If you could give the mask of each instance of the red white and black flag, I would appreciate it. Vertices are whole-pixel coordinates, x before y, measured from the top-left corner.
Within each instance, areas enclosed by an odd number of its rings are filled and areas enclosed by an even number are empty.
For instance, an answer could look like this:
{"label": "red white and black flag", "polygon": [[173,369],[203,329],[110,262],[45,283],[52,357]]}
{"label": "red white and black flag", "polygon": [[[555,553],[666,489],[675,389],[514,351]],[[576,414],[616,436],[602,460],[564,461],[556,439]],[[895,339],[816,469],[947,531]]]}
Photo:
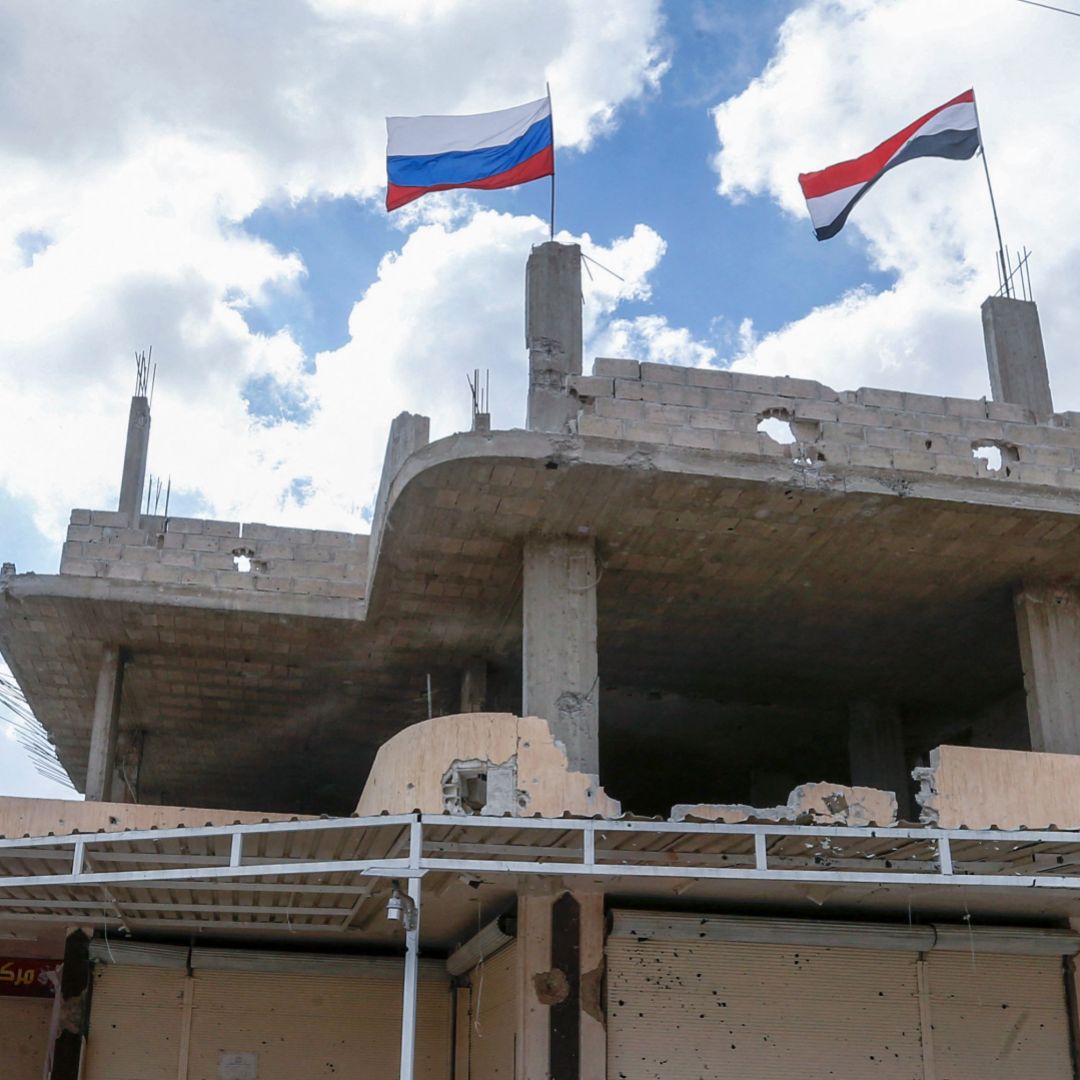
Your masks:
{"label": "red white and black flag", "polygon": [[920,157],[938,157],[956,160],[970,159],[980,147],[979,129],[973,90],[968,90],[946,103],[932,110],[869,152],[855,159],[842,162],[819,171],[800,174],[799,179],[818,241],[830,238],[839,232],[855,205],[883,174],[901,163]]}

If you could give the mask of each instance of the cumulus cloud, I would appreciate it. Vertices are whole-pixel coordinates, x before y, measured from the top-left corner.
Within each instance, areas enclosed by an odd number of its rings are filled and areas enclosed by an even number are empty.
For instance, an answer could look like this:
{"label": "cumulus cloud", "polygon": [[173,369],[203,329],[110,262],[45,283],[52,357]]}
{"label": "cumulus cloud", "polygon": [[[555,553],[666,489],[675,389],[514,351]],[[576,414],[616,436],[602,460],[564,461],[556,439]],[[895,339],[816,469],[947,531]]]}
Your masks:
{"label": "cumulus cloud", "polygon": [[[752,196],[769,196],[790,215],[807,216],[796,175],[863,153],[910,121],[974,83],[1007,242],[1034,250],[1033,273],[1057,406],[1066,409],[1080,402],[1080,377],[1071,361],[1072,343],[1080,332],[1080,315],[1071,294],[1080,269],[1080,221],[1072,191],[1080,155],[1075,139],[1075,33],[1062,16],[1002,0],[811,0],[784,21],[772,61],[743,92],[716,107],[713,114],[720,146],[714,161],[720,195],[735,201]],[[811,376],[843,387],[867,384],[978,396],[989,393],[978,310],[982,299],[997,288],[994,253],[997,248],[982,163],[926,160],[910,163],[888,174],[858,206],[840,237],[826,243],[859,243],[873,268],[895,275],[895,286],[879,293],[860,289],[735,352],[737,368]],[[807,220],[807,243],[814,243]]]}
{"label": "cumulus cloud", "polygon": [[[519,0],[446,0],[388,5],[361,0],[282,0],[253,17],[250,5],[229,1],[205,6],[170,0],[112,11],[80,0],[62,5],[9,5],[0,14],[6,64],[0,107],[0,332],[5,412],[0,431],[0,487],[31,506],[37,527],[55,542],[71,505],[108,506],[117,489],[134,349],[153,343],[160,362],[151,443],[152,468],[173,474],[175,493],[201,512],[361,528],[390,417],[402,407],[432,411],[436,431],[462,425],[468,403],[464,371],[492,365],[497,410],[511,423],[522,393],[521,278],[529,244],[545,237],[535,218],[479,213],[468,197],[448,197],[400,221],[406,236],[351,313],[349,344],[337,352],[308,357],[286,330],[271,336],[251,332],[244,314],[305,285],[302,262],[245,233],[238,224],[268,202],[349,195],[376,207],[384,177],[385,114],[480,111],[535,97],[549,80],[558,103],[560,146],[582,152],[616,124],[620,107],[653,91],[666,68],[656,0],[528,3]],[[638,290],[656,258],[654,234],[640,233],[614,246],[605,257],[630,260],[628,278]],[[596,316],[606,319],[620,295],[596,293]]]}

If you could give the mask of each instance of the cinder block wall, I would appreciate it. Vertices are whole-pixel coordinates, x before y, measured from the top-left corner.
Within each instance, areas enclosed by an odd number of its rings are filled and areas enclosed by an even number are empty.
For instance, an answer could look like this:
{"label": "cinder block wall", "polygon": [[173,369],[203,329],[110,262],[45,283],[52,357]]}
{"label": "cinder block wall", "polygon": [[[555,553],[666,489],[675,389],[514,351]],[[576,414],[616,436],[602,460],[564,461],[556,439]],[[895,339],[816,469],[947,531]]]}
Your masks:
{"label": "cinder block wall", "polygon": [[[199,519],[141,516],[139,529],[132,528],[127,515],[111,511],[72,510],[59,573],[162,584],[212,587],[220,589],[269,591],[350,599],[365,598],[369,535]],[[250,569],[245,573],[237,566],[239,557],[250,559]]]}
{"label": "cinder block wall", "polygon": [[[731,453],[783,457],[808,466],[851,465],[1079,489],[1080,485],[1080,413],[1055,414],[1050,423],[1038,424],[1029,409],[1018,405],[865,388],[840,392],[814,381],[598,357],[591,376],[571,376],[570,392],[579,398],[578,434]],[[771,416],[790,421],[797,442],[783,445],[757,429],[761,419]],[[993,471],[973,449],[992,446],[1001,450],[1001,468]]]}

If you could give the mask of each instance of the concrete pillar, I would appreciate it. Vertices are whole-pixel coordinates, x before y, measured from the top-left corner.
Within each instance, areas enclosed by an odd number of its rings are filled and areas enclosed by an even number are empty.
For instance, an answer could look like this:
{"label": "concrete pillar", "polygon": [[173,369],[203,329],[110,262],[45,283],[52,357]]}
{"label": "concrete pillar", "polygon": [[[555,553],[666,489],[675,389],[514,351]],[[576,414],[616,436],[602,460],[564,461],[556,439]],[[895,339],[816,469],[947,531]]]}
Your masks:
{"label": "concrete pillar", "polygon": [[899,706],[892,702],[861,701],[850,704],[848,734],[849,760],[852,784],[895,792],[901,819],[911,820],[911,781],[905,755],[902,720]]}
{"label": "concrete pillar", "polygon": [[550,242],[534,247],[528,259],[526,277],[526,344],[529,354],[529,381],[527,426],[531,431],[566,432],[577,415],[577,400],[568,393],[568,375],[582,374],[582,320],[581,253],[579,245]]}
{"label": "concrete pillar", "polygon": [[135,396],[131,400],[123,469],[118,507],[119,512],[130,515],[133,526],[137,527],[143,498],[147,464],[150,427],[150,412],[148,400],[143,396]]}
{"label": "concrete pillar", "polygon": [[462,670],[460,697],[460,713],[472,713],[485,711],[487,695],[487,666],[486,661],[480,658],[471,658]]}
{"label": "concrete pillar", "polygon": [[1080,598],[1074,588],[1051,586],[1024,586],[1015,596],[1016,621],[1026,695],[1028,720],[1032,750],[1046,752],[1080,754]]}
{"label": "concrete pillar", "polygon": [[123,676],[123,660],[120,648],[111,645],[104,648],[100,664],[91,734],[91,742],[86,776],[85,795],[87,801],[110,801],[114,776]]}
{"label": "concrete pillar", "polygon": [[597,620],[595,544],[592,537],[576,539],[533,539],[525,541],[523,559],[523,715],[539,716],[549,721],[554,737],[566,747],[569,769],[596,775],[598,771],[598,695]]}
{"label": "concrete pillar", "polygon": [[47,1076],[49,1080],[78,1080],[82,1072],[81,1063],[87,1028],[87,1015],[91,978],[91,968],[89,956],[89,935],[81,929],[70,930],[66,939],[60,985],[57,1032],[49,1057]]}
{"label": "concrete pillar", "polygon": [[1039,421],[1047,421],[1053,413],[1053,405],[1036,303],[1007,297],[993,296],[984,301],[981,310],[992,394],[994,401],[1023,405],[1031,409]]}
{"label": "concrete pillar", "polygon": [[[589,1080],[606,1075],[606,1034],[602,1005],[604,926],[604,893],[596,891],[549,893],[530,891],[519,894],[517,917],[518,1006],[515,1075],[523,1080]],[[545,888],[540,882],[530,884],[535,891]]]}

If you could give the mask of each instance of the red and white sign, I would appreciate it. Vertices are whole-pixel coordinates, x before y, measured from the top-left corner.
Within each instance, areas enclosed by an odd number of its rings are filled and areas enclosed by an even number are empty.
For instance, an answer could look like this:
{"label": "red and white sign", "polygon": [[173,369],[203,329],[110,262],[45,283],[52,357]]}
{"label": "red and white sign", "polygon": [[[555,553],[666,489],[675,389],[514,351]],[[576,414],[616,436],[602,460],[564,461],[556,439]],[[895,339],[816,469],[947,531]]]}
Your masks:
{"label": "red and white sign", "polygon": [[19,958],[0,958],[0,996],[10,996],[52,998],[59,985],[61,961],[53,959]]}

